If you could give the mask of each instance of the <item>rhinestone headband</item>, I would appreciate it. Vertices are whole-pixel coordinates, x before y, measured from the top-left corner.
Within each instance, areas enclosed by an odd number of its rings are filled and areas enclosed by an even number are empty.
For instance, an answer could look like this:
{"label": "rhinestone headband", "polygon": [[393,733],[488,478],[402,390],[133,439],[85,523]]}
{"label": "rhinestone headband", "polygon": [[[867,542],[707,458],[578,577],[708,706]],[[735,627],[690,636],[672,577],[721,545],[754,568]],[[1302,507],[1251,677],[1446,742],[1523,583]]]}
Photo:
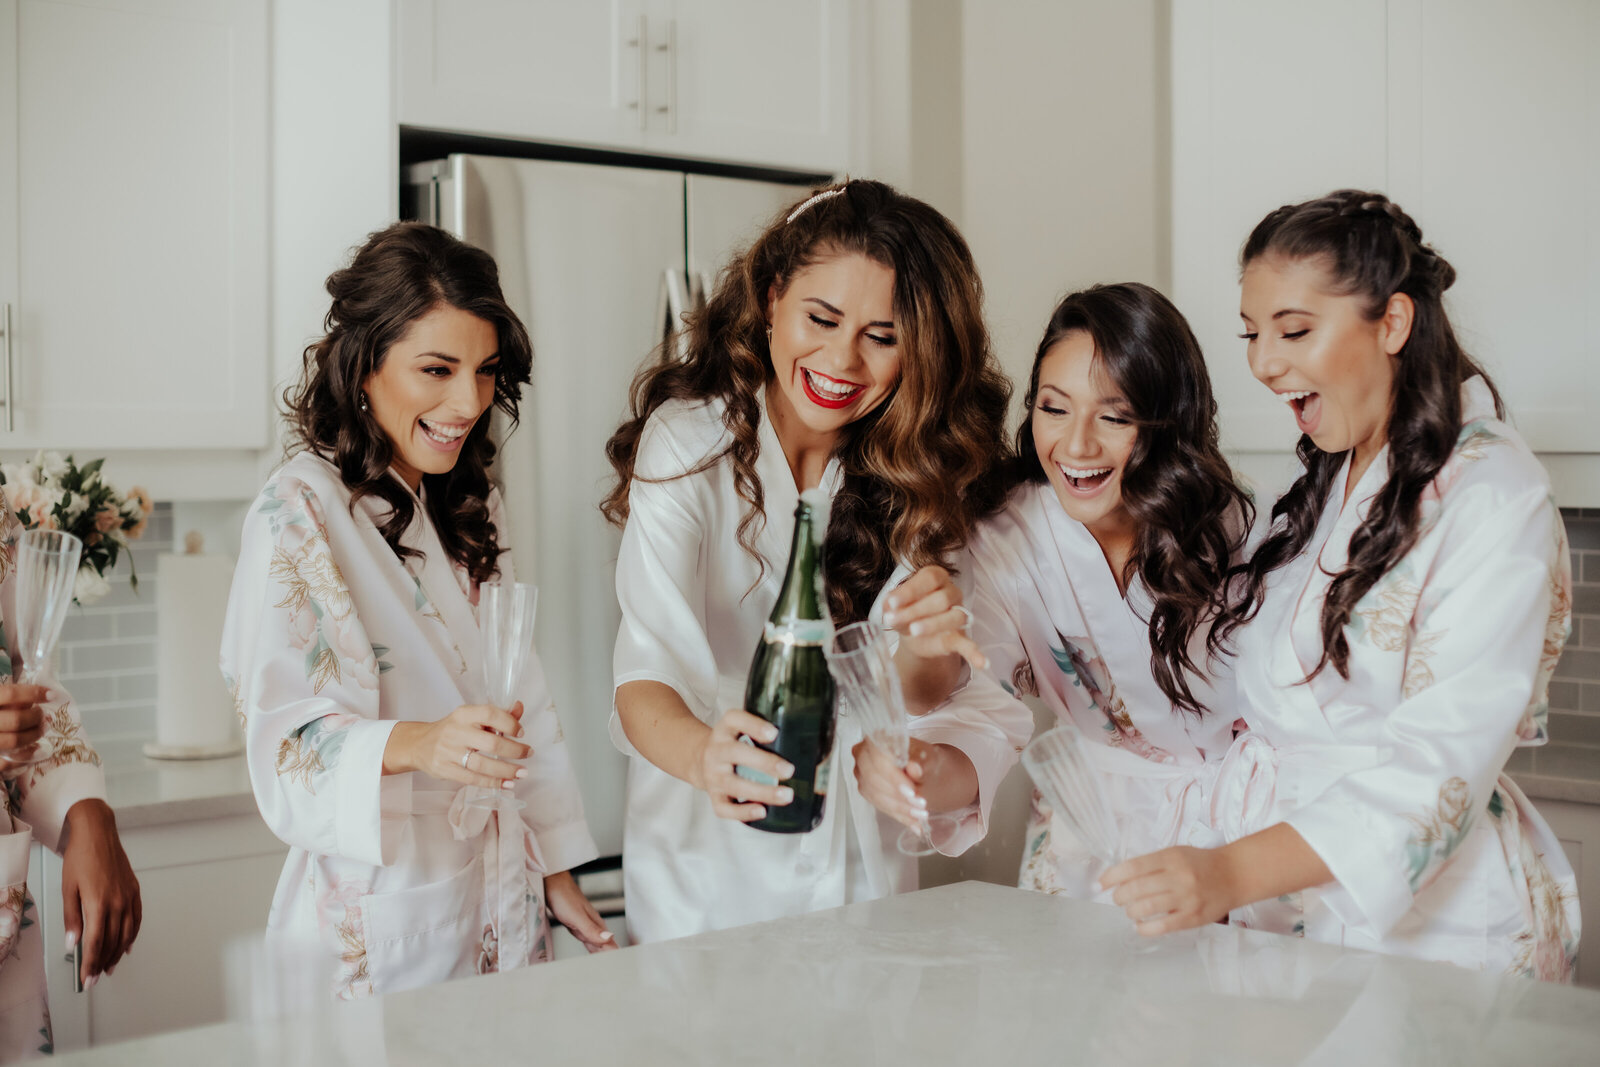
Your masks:
{"label": "rhinestone headband", "polygon": [[814,195],[803,202],[792,211],[786,218],[786,224],[791,223],[813,205],[821,201],[840,195],[845,192],[845,187],[825,190]]}

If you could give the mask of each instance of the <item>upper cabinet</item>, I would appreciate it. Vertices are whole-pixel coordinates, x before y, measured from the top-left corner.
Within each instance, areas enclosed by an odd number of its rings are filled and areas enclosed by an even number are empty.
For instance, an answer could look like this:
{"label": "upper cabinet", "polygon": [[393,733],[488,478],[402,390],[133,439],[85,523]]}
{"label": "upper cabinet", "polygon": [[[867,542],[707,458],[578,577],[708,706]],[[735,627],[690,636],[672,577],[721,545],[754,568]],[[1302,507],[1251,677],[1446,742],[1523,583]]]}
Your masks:
{"label": "upper cabinet", "polygon": [[259,0],[0,0],[0,305],[0,448],[152,449],[259,448],[267,443],[267,1]]}
{"label": "upper cabinet", "polygon": [[579,3],[545,0],[399,0],[397,13],[399,120],[409,126],[827,172],[844,168],[849,154],[850,0],[615,0]]}
{"label": "upper cabinet", "polygon": [[1174,296],[1206,347],[1218,393],[1225,440],[1236,451],[1287,451],[1297,436],[1281,405],[1249,375],[1238,325],[1237,253],[1252,226],[1272,208],[1347,186],[1381,189],[1417,219],[1426,237],[1459,271],[1447,305],[1464,345],[1496,378],[1521,433],[1552,469],[1562,504],[1600,505],[1600,477],[1574,474],[1556,454],[1600,453],[1600,216],[1592,207],[1600,145],[1600,4],[1563,0],[1356,0],[1339,6],[1282,4],[1273,0],[1177,0],[1172,10]]}

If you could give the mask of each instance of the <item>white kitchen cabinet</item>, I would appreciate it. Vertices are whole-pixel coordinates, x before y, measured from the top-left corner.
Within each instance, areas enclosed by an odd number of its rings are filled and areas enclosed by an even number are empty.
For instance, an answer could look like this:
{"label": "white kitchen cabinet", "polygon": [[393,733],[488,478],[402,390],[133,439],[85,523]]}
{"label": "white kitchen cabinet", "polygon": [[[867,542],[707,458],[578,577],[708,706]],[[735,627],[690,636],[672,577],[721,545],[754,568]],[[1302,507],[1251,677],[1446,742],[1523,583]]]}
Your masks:
{"label": "white kitchen cabinet", "polygon": [[[1298,435],[1283,407],[1248,373],[1238,323],[1237,254],[1252,226],[1272,208],[1350,186],[1383,190],[1417,218],[1428,240],[1456,266],[1460,277],[1446,299],[1463,344],[1493,372],[1521,432],[1551,466],[1563,505],[1600,505],[1600,287],[1600,215],[1589,208],[1600,156],[1600,5],[1579,0],[1353,0],[1344,4],[1284,4],[1268,0],[1179,0],[1172,7],[1173,291],[1207,352],[1218,395],[1225,446],[1240,453],[1286,453]],[[1594,460],[1574,467],[1575,453]]]}
{"label": "white kitchen cabinet", "polygon": [[267,442],[267,0],[0,0],[0,299],[11,315],[0,375],[0,449],[254,449]]}
{"label": "white kitchen cabinet", "polygon": [[551,0],[400,0],[397,12],[398,119],[407,126],[827,172],[844,167],[850,145],[850,0],[613,0],[583,4]]}
{"label": "white kitchen cabinet", "polygon": [[142,928],[133,948],[111,976],[102,978],[91,991],[74,993],[70,963],[66,962],[61,911],[61,861],[55,854],[36,846],[32,870],[40,872],[35,896],[43,929],[48,996],[58,1052],[171,1030],[221,1022],[225,1019],[228,989],[225,956],[229,942],[261,933],[287,850],[254,813],[124,830],[121,838],[142,888]]}

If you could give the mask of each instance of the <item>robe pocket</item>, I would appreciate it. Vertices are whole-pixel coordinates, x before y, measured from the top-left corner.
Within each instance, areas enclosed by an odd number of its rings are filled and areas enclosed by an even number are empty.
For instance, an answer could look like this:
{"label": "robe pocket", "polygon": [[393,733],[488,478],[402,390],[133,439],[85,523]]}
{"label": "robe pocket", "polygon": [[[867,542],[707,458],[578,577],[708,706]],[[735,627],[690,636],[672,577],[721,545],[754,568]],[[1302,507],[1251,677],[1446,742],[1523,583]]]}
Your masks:
{"label": "robe pocket", "polygon": [[369,894],[360,899],[368,971],[374,994],[417,988],[454,978],[475,974],[482,924],[483,877],[481,857],[474,857],[465,867],[445,880],[393,892]]}

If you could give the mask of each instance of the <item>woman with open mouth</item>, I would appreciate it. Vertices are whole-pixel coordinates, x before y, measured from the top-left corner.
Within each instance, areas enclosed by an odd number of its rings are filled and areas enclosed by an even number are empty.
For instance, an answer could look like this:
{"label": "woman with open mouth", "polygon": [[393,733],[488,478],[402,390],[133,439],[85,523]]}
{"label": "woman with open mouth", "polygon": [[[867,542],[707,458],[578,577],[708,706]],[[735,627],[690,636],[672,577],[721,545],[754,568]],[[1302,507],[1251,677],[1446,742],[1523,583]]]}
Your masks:
{"label": "woman with open mouth", "polygon": [[[1031,694],[1082,733],[1112,805],[1125,851],[1142,852],[1177,843],[1212,843],[1205,801],[1220,761],[1234,739],[1235,714],[1224,630],[1213,624],[1224,613],[1229,571],[1238,564],[1254,510],[1219,449],[1213,396],[1200,347],[1180,312],[1160,293],[1141,284],[1116,284],[1072,293],[1056,307],[1037,350],[1004,509],[981,524],[971,543],[973,635],[995,678],[974,671],[949,700],[953,705],[994,708]],[[1084,898],[1110,899],[1096,881],[1105,868],[1035,793],[1025,841],[1020,887]],[[958,664],[929,658],[921,666],[927,677],[944,672],[947,688]]]}
{"label": "woman with open mouth", "polygon": [[1105,874],[1118,902],[1151,933],[1221,919],[1350,946],[1570,982],[1580,930],[1574,875],[1554,834],[1503,769],[1514,748],[1545,741],[1548,684],[1568,631],[1571,607],[1569,554],[1545,470],[1513,429],[1490,378],[1459,347],[1442,302],[1456,271],[1424,241],[1416,222],[1380,193],[1345,190],[1269,213],[1242,250],[1242,313],[1252,372],[1292,407],[1304,472],[1272,509],[1273,526],[1247,567],[1236,677],[1249,730],[1227,763],[1213,806],[1230,842],[1216,849],[1170,849],[1127,862]]}
{"label": "woman with open mouth", "polygon": [[[820,487],[832,501],[823,548],[828,605],[835,625],[870,619],[895,629],[907,649],[976,652],[962,632],[961,594],[947,568],[994,495],[986,475],[1001,445],[1009,388],[990,351],[981,311],[981,286],[966,243],[942,214],[878,182],[851,181],[819,190],[779,216],[724,273],[704,310],[689,316],[688,358],[668,350],[635,381],[632,411],[607,446],[620,480],[602,507],[624,530],[616,574],[622,621],[616,646],[613,739],[631,757],[623,855],[630,931],[636,941],[658,940],[820,909],[916,888],[916,863],[894,847],[897,834],[855,787],[851,751],[860,729],[843,719],[835,733],[828,798],[819,827],[806,834],[762,834],[740,826],[793,799],[782,758],[740,739],[770,741],[774,728],[742,708],[748,665],[778,596],[800,491]],[[1026,741],[1032,723],[1025,710],[1009,719],[964,721],[938,711],[914,721],[910,778],[901,774],[894,798],[902,813],[955,811],[964,827],[941,847],[953,852],[980,836],[996,780],[980,780],[978,770]],[[914,572],[901,618],[884,616],[882,595]]]}

